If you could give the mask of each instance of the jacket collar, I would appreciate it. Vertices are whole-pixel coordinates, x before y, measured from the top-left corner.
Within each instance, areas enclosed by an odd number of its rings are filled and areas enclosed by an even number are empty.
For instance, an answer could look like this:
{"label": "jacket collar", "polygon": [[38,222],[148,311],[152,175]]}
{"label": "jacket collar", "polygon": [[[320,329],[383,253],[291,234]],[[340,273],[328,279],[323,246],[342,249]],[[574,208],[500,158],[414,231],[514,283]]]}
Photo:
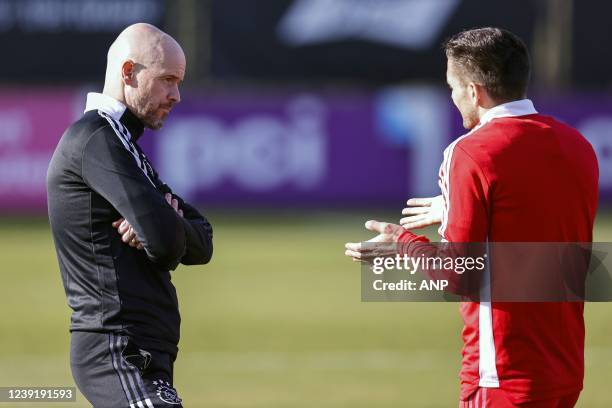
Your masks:
{"label": "jacket collar", "polygon": [[144,132],[144,124],[121,102],[105,94],[91,92],[87,94],[86,107],[84,111],[99,110],[104,112],[116,120],[121,122],[126,127],[130,133],[132,141],[137,141]]}
{"label": "jacket collar", "polygon": [[522,99],[498,105],[487,111],[480,119],[479,126],[481,126],[496,118],[508,117],[512,117],[536,114],[538,113],[535,108],[531,100],[527,99]]}

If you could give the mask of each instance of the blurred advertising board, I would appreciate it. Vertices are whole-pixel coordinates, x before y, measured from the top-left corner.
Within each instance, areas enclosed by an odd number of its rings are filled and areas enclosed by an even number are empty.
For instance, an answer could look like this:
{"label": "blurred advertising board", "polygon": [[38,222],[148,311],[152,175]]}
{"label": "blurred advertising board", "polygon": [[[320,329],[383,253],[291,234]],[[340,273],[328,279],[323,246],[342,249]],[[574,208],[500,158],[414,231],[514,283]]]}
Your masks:
{"label": "blurred advertising board", "polygon": [[[148,137],[146,146],[165,181],[187,199],[204,203],[245,206],[262,205],[343,205],[354,206],[396,204],[399,208],[409,192],[421,160],[432,150],[426,139],[435,134],[440,145],[447,136],[449,116],[444,113],[447,107],[437,89],[414,89],[376,92],[350,91],[327,93],[296,92],[264,93],[256,91],[189,99],[184,101],[157,136]],[[437,164],[430,167],[429,177],[434,184]],[[421,151],[417,161],[409,159],[415,150]]]}
{"label": "blurred advertising board", "polygon": [[0,0],[0,53],[11,56],[12,61],[20,62],[0,65],[0,77],[5,81],[24,83],[34,81],[41,83],[76,83],[103,77],[106,64],[106,51],[119,32],[132,23],[147,22],[163,27],[166,6],[164,0]]}
{"label": "blurred advertising board", "polygon": [[438,80],[445,75],[445,57],[439,46],[448,37],[467,28],[483,26],[498,26],[510,29],[530,44],[539,10],[535,1],[507,2],[492,2],[488,0],[367,0],[363,1],[345,0],[269,0],[262,2],[247,0],[213,0],[211,10],[211,37],[210,73],[214,78],[233,79],[241,78],[265,80],[353,80],[378,84],[411,80]]}
{"label": "blurred advertising board", "polygon": [[[547,50],[556,48],[548,36],[557,29],[568,37],[566,66],[569,83],[582,89],[609,89],[612,66],[612,48],[606,40],[612,35],[608,17],[612,14],[612,2],[597,0],[561,1],[521,0],[517,1],[459,0],[272,0],[263,1],[241,0],[213,0],[210,10],[211,67],[207,74],[218,79],[280,80],[351,80],[373,84],[386,84],[414,80],[437,81],[445,75],[445,58],[439,47],[445,39],[465,29],[490,26],[508,29],[523,39],[536,56],[537,43],[543,41],[548,45]],[[566,20],[562,17],[564,6],[571,8]]]}
{"label": "blurred advertising board", "polygon": [[25,210],[38,210],[46,208],[46,198],[45,181],[47,169],[51,156],[59,139],[66,127],[75,117],[77,103],[75,90],[71,89],[15,89],[0,90],[0,209]]}
{"label": "blurred advertising board", "polygon": [[[238,207],[357,207],[371,205],[401,207],[407,197],[437,194],[437,171],[444,147],[453,139],[465,132],[446,90],[425,86],[408,86],[375,90],[313,90],[263,89],[186,92],[160,131],[148,131],[139,141],[165,181],[179,194],[198,205]],[[56,144],[66,127],[82,113],[86,93],[79,89],[26,89],[1,89],[0,97],[0,211],[44,211],[46,207],[45,178],[47,166]],[[534,98],[537,110],[556,116],[581,130],[594,146],[599,158],[602,198],[612,199],[612,98],[602,95],[571,95],[555,98]]]}

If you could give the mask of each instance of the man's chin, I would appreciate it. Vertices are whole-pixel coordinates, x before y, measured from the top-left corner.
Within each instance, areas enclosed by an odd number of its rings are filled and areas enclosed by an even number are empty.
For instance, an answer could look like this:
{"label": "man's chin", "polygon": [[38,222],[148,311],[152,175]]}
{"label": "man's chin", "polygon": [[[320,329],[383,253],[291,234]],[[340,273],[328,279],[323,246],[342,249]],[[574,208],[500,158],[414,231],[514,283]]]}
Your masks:
{"label": "man's chin", "polygon": [[162,128],[163,127],[163,123],[159,123],[155,124],[149,125],[146,127],[152,130],[158,130]]}
{"label": "man's chin", "polygon": [[148,121],[145,123],[145,127],[152,130],[159,130],[163,125],[163,120],[159,119],[161,120],[152,121]]}

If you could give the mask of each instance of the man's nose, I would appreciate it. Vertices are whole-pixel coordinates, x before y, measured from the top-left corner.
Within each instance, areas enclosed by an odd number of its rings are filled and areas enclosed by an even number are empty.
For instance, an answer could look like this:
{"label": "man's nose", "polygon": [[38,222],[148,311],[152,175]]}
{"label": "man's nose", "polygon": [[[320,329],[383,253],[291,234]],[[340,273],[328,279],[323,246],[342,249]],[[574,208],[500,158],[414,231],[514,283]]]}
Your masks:
{"label": "man's nose", "polygon": [[169,100],[174,104],[179,103],[181,99],[180,96],[180,92],[178,88],[179,87],[174,87],[169,95]]}

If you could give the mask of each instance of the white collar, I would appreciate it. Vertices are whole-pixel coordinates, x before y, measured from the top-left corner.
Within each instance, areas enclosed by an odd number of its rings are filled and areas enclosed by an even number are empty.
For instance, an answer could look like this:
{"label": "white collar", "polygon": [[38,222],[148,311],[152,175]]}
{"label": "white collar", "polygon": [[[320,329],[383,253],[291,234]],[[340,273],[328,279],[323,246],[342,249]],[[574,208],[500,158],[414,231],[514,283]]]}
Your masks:
{"label": "white collar", "polygon": [[123,103],[119,101],[114,98],[104,94],[93,92],[88,92],[87,97],[86,106],[84,112],[92,110],[100,110],[106,113],[116,120],[119,121],[126,109],[126,107]]}
{"label": "white collar", "polygon": [[539,113],[535,109],[531,100],[527,99],[522,99],[498,105],[487,111],[480,119],[479,127],[487,123],[496,118],[521,116],[535,114]]}

